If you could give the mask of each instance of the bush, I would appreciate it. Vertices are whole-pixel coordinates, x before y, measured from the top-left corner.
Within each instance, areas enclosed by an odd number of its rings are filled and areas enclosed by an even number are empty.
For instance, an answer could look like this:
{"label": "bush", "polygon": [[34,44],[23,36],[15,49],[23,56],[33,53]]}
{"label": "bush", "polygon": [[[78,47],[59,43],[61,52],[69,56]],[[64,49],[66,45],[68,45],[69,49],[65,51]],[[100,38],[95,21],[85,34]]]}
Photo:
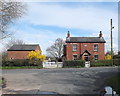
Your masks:
{"label": "bush", "polygon": [[[120,59],[114,59],[112,60],[103,60],[91,61],[91,66],[93,67],[106,66],[114,66],[114,65],[116,66],[120,66]],[[113,62],[113,63],[112,64],[112,62]]]}
{"label": "bush", "polygon": [[42,62],[41,61],[36,59],[32,60],[26,59],[15,59],[11,60],[3,60],[2,62],[2,66],[42,66]]}
{"label": "bush", "polygon": [[63,67],[84,67],[86,65],[84,63],[86,62],[83,60],[67,60],[63,62]]}
{"label": "bush", "polygon": [[42,66],[42,61],[38,59],[32,59],[30,60],[29,60],[28,64],[31,66]]}
{"label": "bush", "polygon": [[120,66],[120,59],[114,59],[113,61],[113,65]]}
{"label": "bush", "polygon": [[22,60],[24,59],[18,60],[19,59],[16,59],[12,60],[6,60],[4,61],[3,59],[2,66],[24,66],[28,64],[27,60]]}

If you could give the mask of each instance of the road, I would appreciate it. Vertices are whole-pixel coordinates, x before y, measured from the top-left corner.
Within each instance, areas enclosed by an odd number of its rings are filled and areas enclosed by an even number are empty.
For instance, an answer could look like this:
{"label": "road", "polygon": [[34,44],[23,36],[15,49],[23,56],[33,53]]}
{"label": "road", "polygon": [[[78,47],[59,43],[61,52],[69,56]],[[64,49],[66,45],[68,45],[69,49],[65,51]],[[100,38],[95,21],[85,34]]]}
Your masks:
{"label": "road", "polygon": [[3,70],[2,72],[3,76],[6,80],[6,88],[3,89],[3,94],[50,94],[48,93],[53,94],[57,93],[60,94],[96,94],[103,86],[104,88],[104,81],[114,75],[118,74],[118,67],[92,67],[90,68],[70,68],[52,69],[15,69]]}

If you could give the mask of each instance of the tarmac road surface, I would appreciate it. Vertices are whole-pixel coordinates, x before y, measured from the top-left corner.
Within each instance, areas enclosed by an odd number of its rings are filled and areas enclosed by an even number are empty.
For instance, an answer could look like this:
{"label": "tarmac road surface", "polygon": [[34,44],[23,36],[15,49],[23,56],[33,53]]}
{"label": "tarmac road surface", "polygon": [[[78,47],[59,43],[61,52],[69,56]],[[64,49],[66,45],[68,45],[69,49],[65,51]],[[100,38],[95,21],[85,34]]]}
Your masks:
{"label": "tarmac road surface", "polygon": [[93,67],[89,68],[69,68],[51,69],[15,69],[3,70],[2,72],[3,76],[6,80],[6,88],[3,89],[3,94],[57,94],[55,93],[62,94],[96,94],[101,88],[105,86],[104,83],[104,81],[108,78],[112,77],[114,75],[118,74],[118,67]]}

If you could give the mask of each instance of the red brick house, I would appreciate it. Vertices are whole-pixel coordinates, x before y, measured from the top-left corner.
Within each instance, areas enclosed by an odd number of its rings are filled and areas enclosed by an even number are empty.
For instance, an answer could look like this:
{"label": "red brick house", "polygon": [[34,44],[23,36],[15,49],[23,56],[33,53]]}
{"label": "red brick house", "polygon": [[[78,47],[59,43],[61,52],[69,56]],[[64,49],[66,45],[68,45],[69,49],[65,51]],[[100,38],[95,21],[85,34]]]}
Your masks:
{"label": "red brick house", "polygon": [[104,49],[104,47],[105,41],[103,37],[102,38],[102,34],[101,30],[100,33],[98,37],[70,37],[70,33],[69,30],[66,38],[66,44],[64,46],[64,55],[67,61],[68,60],[75,60],[80,59],[85,60],[89,60],[93,59],[98,60],[103,60],[104,58],[105,53],[104,52],[105,47]]}
{"label": "red brick house", "polygon": [[27,59],[27,56],[30,51],[40,50],[41,51],[39,44],[30,45],[28,44],[25,44],[21,45],[14,45],[9,49],[7,51],[8,55],[8,59]]}

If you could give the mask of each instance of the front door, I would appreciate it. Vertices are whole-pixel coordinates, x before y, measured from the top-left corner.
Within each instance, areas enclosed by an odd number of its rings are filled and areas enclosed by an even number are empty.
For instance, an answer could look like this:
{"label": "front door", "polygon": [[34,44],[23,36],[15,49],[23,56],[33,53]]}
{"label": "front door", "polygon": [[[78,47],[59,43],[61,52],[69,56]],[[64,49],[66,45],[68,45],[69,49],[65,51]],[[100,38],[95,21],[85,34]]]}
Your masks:
{"label": "front door", "polygon": [[88,61],[88,54],[84,54],[84,60],[87,61]]}

